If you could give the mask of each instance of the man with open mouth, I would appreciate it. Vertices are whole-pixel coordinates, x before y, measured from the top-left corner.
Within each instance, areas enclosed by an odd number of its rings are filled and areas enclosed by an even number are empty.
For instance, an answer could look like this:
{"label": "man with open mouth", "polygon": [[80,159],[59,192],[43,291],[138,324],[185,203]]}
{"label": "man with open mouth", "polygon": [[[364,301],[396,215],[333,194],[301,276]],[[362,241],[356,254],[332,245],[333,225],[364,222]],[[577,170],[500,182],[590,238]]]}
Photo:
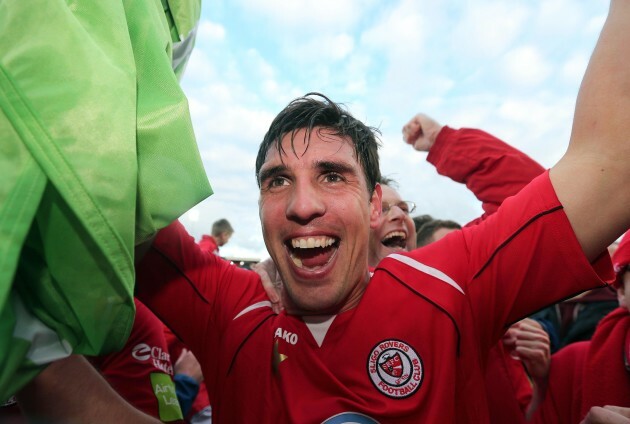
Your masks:
{"label": "man with open mouth", "polygon": [[415,226],[410,214],[417,208],[415,202],[402,200],[400,195],[394,186],[395,184],[394,180],[386,177],[381,177],[379,181],[382,192],[382,202],[381,215],[378,223],[370,233],[370,245],[368,262],[371,268],[376,267],[381,260],[390,254],[402,251],[410,251],[416,247]]}
{"label": "man with open mouth", "polygon": [[[617,189],[630,182],[629,156],[630,70],[621,53],[630,40],[630,3],[613,1],[608,19],[586,75],[576,107],[575,122],[569,150],[559,163],[500,206],[499,210],[479,225],[468,227],[422,249],[389,255],[370,274],[368,264],[369,234],[383,213],[376,138],[373,131],[324,96],[308,95],[289,104],[274,120],[260,147],[256,163],[256,176],[260,188],[259,211],[266,246],[282,277],[285,312],[274,313],[256,274],[234,267],[214,255],[203,255],[178,222],[161,231],[138,269],[137,295],[192,349],[202,366],[213,408],[213,421],[220,423],[252,422],[331,423],[489,422],[482,366],[490,348],[499,340],[507,325],[552,302],[603,284],[614,275],[605,247],[630,226],[630,191]],[[410,137],[406,141],[415,147],[417,139]]]}

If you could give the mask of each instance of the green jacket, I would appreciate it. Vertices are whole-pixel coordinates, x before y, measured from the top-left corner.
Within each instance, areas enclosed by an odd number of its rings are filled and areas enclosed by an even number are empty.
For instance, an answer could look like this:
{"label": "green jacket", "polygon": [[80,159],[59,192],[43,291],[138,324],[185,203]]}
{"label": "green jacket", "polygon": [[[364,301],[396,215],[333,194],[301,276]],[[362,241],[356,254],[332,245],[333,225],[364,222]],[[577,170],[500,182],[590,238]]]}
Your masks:
{"label": "green jacket", "polygon": [[175,74],[181,74],[194,41],[195,28],[200,16],[200,0],[139,0],[77,1],[49,0],[29,1],[9,0],[0,2],[0,202],[0,401],[14,393],[51,361],[74,353],[97,355],[118,349],[124,344],[133,323],[134,247],[212,193],[195,142],[187,102]]}

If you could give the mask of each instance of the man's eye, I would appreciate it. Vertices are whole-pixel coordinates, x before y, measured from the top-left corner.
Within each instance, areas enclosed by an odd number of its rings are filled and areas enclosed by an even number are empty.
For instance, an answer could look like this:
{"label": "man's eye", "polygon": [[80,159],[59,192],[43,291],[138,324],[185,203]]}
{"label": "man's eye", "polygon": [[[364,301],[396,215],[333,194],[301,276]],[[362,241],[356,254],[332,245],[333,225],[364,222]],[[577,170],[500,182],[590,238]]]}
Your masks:
{"label": "man's eye", "polygon": [[288,185],[288,182],[286,178],[282,177],[276,177],[269,179],[269,180],[266,186],[269,188],[282,187],[280,186]]}
{"label": "man's eye", "polygon": [[330,173],[325,175],[325,180],[328,182],[332,182],[332,183],[336,182],[340,182],[343,181],[343,177],[341,175],[334,173]]}

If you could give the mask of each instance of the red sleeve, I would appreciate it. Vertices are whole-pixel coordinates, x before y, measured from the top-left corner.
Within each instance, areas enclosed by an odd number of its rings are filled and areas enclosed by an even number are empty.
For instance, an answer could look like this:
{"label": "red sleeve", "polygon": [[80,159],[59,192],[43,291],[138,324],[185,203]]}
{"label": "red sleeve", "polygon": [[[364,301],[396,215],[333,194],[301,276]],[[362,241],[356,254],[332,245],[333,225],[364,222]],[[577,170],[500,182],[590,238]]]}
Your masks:
{"label": "red sleeve", "polygon": [[548,305],[586,290],[605,285],[614,276],[608,255],[604,255],[591,265],[583,252],[551,184],[548,171],[534,180],[516,195],[506,199],[498,210],[481,223],[450,234],[439,241],[410,253],[418,260],[443,272],[461,288],[472,313],[472,320],[483,346],[490,347],[496,343],[509,325]]}
{"label": "red sleeve", "polygon": [[251,304],[266,299],[260,280],[256,273],[238,267],[216,255],[211,255],[202,251],[180,223],[176,221],[159,232],[150,250],[137,266],[136,296],[156,314],[179,338],[187,346],[199,357],[205,356],[209,349],[216,349],[220,344],[218,340],[224,328],[238,313]]}
{"label": "red sleeve", "polygon": [[484,214],[467,225],[474,224],[492,214],[506,198],[517,193],[534,178],[543,172],[544,168],[528,156],[497,138],[481,130],[464,128],[457,130],[445,126],[440,132],[426,159],[435,166],[438,173],[464,184],[482,203]]}

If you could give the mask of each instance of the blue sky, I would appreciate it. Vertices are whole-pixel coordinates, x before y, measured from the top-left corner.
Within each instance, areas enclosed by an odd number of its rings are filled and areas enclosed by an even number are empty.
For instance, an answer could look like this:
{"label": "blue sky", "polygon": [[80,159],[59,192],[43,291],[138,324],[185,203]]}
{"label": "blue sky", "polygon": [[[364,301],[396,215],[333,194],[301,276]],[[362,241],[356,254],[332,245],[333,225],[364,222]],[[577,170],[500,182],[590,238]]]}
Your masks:
{"label": "blue sky", "polygon": [[527,153],[548,168],[562,156],[568,144],[574,106],[580,81],[606,15],[608,3],[603,0],[584,2],[558,0],[536,1],[305,0],[204,0],[196,46],[182,81],[189,103],[202,158],[215,194],[183,215],[182,222],[196,238],[209,231],[213,220],[226,217],[236,230],[232,240],[220,252],[225,256],[267,258],[259,222],[254,166],[258,145],[274,116],[292,99],[311,91],[322,92],[335,101],[344,103],[356,117],[382,131],[381,172],[397,180],[403,198],[417,202],[418,212],[465,223],[482,213],[479,203],[465,188],[441,176],[425,160],[425,156],[402,143],[401,128],[416,113],[423,112],[452,127],[473,127],[485,129]]}

